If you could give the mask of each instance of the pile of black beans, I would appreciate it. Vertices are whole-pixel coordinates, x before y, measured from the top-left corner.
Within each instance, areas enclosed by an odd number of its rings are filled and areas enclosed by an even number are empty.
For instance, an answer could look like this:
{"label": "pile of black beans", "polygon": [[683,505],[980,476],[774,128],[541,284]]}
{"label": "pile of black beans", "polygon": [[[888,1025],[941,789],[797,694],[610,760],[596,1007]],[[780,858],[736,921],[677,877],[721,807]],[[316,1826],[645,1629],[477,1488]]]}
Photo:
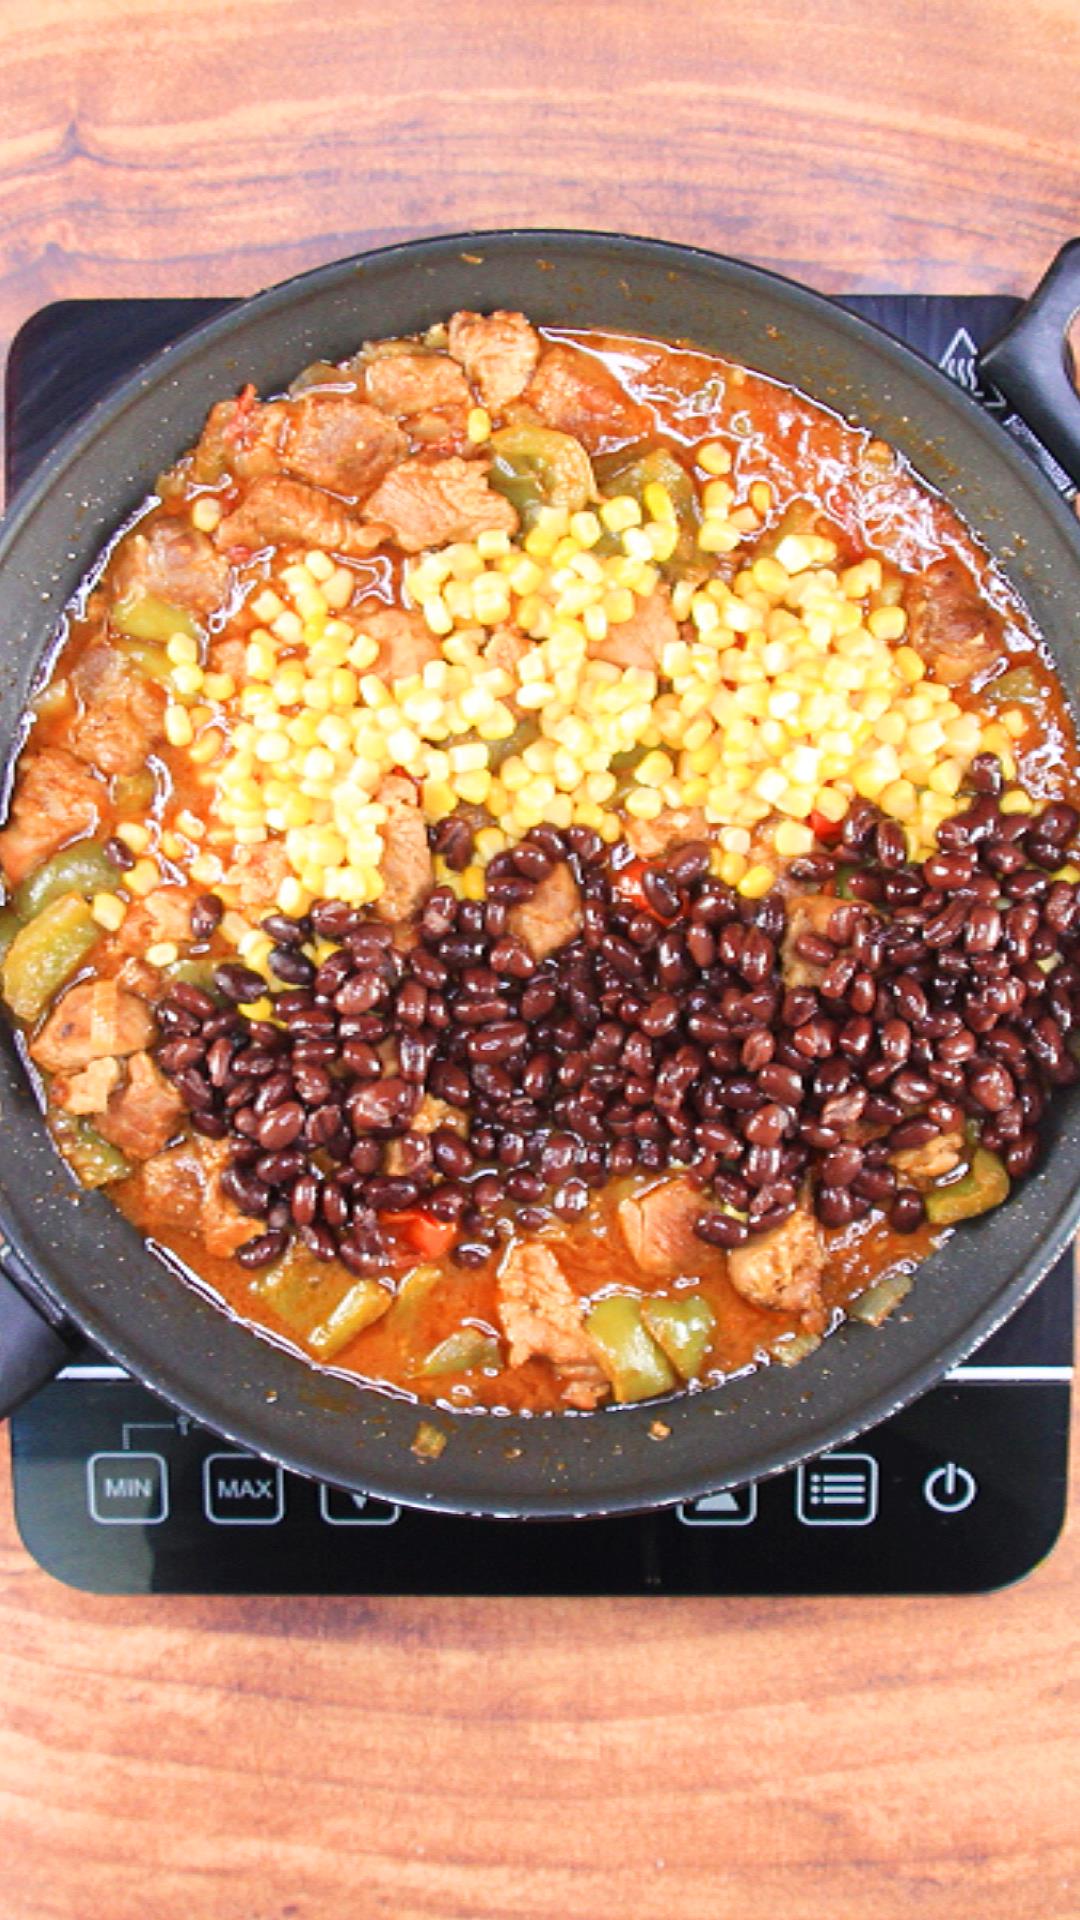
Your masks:
{"label": "pile of black beans", "polygon": [[[1080,814],[1060,801],[1033,813],[1001,811],[998,763],[984,756],[975,766],[973,803],[942,825],[933,857],[910,863],[902,830],[864,801],[851,807],[837,843],[791,863],[783,884],[750,903],[711,874],[708,846],[692,843],[644,865],[624,841],[608,847],[591,829],[539,827],[488,865],[484,901],[459,900],[447,885],[429,895],[410,946],[363,911],[324,901],[299,921],[271,915],[274,1022],[238,1011],[267,990],[263,978],[233,961],[216,966],[216,996],[177,984],[161,1004],[158,1056],[203,1135],[231,1143],[225,1190],[267,1229],[237,1256],[252,1267],[277,1257],[295,1232],[319,1258],[339,1257],[354,1273],[376,1270],[389,1256],[382,1216],[416,1209],[455,1227],[454,1260],[482,1265],[505,1235],[583,1213],[592,1189],[633,1172],[687,1167],[702,1190],[701,1238],[727,1248],[783,1222],[807,1188],[823,1224],[840,1228],[877,1210],[900,1232],[915,1231],[926,1218],[920,1192],[899,1180],[890,1156],[973,1121],[1014,1179],[1027,1175],[1040,1153],[1039,1121],[1052,1090],[1078,1077],[1069,1041],[1080,1012],[1080,888],[1055,874],[1066,863]],[[581,935],[539,962],[512,931],[511,916],[558,862],[568,861],[583,895]],[[800,895],[837,891],[822,932],[787,927]],[[316,935],[340,944],[320,965],[306,952]],[[783,961],[801,960],[813,984],[788,984]]]}

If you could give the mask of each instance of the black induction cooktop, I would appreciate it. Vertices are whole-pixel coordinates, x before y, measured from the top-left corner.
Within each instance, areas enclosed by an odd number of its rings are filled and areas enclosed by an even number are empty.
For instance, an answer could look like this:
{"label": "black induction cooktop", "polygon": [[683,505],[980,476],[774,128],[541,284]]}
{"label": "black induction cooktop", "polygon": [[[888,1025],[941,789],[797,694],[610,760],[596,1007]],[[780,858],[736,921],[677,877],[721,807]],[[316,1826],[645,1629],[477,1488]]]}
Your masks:
{"label": "black induction cooktop", "polygon": [[[985,1590],[1020,1578],[1051,1550],[1064,1519],[1072,1364],[1072,1256],[1061,1260],[1036,1294],[997,1335],[924,1397],[856,1442],[788,1474],[659,1513],[590,1522],[472,1521],[405,1509],[292,1476],[197,1427],[88,1347],[11,1422],[16,1517],[24,1543],[43,1567],[62,1581],[97,1592],[404,1593],[689,1593],[953,1592]],[[8,494],[81,413],[133,367],[229,301],[187,300],[64,301],[33,316],[16,339],[6,374]],[[1006,298],[862,296],[842,302],[916,348],[977,397],[1025,445],[1063,492],[1070,483],[998,395],[979,386],[977,350],[1005,327],[1018,303]]]}

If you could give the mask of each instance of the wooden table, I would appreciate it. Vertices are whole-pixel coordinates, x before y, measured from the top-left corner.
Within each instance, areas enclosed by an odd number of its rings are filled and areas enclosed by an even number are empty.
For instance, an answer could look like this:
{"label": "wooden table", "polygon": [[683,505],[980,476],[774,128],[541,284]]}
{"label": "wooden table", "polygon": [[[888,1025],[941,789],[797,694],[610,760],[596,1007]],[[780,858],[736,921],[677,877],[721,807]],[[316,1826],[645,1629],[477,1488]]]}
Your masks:
{"label": "wooden table", "polygon": [[[58,1587],[32,1565],[15,1539],[6,1475],[0,1498],[0,1909],[7,1920],[727,1920],[1065,1919],[1080,1913],[1078,1678],[1080,1532],[1074,1524],[1047,1565],[1018,1590],[967,1600],[605,1601],[91,1600]],[[0,330],[6,337],[43,302],[72,294],[239,293],[376,241],[510,222],[623,228],[714,245],[836,289],[1023,291],[1080,220],[1080,16],[1073,0],[765,0],[763,5],[540,0],[527,12],[499,1],[307,0],[6,2],[0,9]]]}

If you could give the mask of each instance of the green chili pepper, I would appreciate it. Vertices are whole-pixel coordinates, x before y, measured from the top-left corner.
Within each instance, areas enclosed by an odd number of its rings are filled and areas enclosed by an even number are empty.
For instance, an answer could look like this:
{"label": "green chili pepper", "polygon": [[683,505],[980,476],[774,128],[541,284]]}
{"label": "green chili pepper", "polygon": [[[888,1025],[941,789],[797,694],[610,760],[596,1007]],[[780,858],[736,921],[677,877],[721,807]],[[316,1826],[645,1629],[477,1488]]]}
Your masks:
{"label": "green chili pepper", "polygon": [[341,1265],[318,1262],[305,1248],[293,1246],[277,1261],[258,1274],[251,1284],[251,1291],[274,1311],[291,1333],[324,1360],[332,1358],[365,1327],[386,1313],[392,1302],[392,1294],[373,1277],[352,1281]]}
{"label": "green chili pepper", "polygon": [[331,1359],[362,1331],[388,1312],[393,1295],[374,1278],[360,1278],[353,1283],[327,1317],[316,1325],[307,1335],[309,1345],[319,1358]]}
{"label": "green chili pepper", "polygon": [[642,1306],[642,1317],[645,1327],[684,1380],[694,1379],[701,1370],[715,1322],[714,1314],[702,1296],[694,1294],[645,1299]]}
{"label": "green chili pepper", "polygon": [[72,1116],[56,1108],[50,1108],[50,1120],[54,1137],[63,1155],[82,1185],[88,1188],[97,1188],[125,1178],[131,1173],[131,1166],[121,1151],[106,1139],[84,1118]]}
{"label": "green chili pepper", "polygon": [[625,1295],[612,1295],[600,1301],[588,1316],[586,1329],[598,1349],[601,1363],[611,1379],[615,1398],[626,1402],[642,1400],[670,1391],[676,1383],[676,1375],[666,1355],[645,1326],[640,1299]]}
{"label": "green chili pepper", "polygon": [[982,690],[982,698],[993,703],[1041,704],[1044,697],[1043,687],[1030,667],[1018,667],[1011,670],[986,685]]}
{"label": "green chili pepper", "polygon": [[51,903],[19,932],[9,948],[3,967],[3,995],[15,1014],[25,1021],[35,1020],[101,936],[101,929],[94,920],[87,902],[70,892]]}
{"label": "green chili pepper", "polygon": [[491,436],[489,444],[492,457],[488,483],[516,507],[526,528],[533,524],[544,506],[562,506],[572,513],[583,509],[594,495],[595,486],[590,458],[579,441],[570,435],[548,428],[527,425],[502,428]]}
{"label": "green chili pepper", "polygon": [[115,776],[112,786],[112,795],[117,809],[124,814],[143,814],[148,811],[155,797],[155,780],[151,771],[143,769],[131,775]]}
{"label": "green chili pepper", "polygon": [[197,638],[200,630],[191,612],[152,593],[134,590],[115,605],[111,614],[112,624],[132,640],[149,642],[163,648],[174,634],[181,633],[193,639]]}
{"label": "green chili pepper", "polygon": [[431,1350],[416,1371],[420,1377],[433,1377],[488,1368],[497,1368],[501,1363],[501,1353],[498,1339],[475,1328],[462,1327],[449,1335]]}
{"label": "green chili pepper", "polygon": [[598,475],[602,491],[607,497],[630,495],[645,511],[645,490],[652,484],[663,485],[671,499],[680,531],[679,541],[671,557],[660,568],[667,578],[679,578],[700,566],[701,557],[696,546],[696,532],[702,518],[697,493],[691,476],[668,448],[658,445],[629,458],[623,452],[598,462]]}
{"label": "green chili pepper", "polygon": [[216,999],[220,998],[215,985],[214,976],[216,963],[208,957],[185,957],[170,964],[162,969],[162,974],[170,983],[194,985]]}
{"label": "green chili pepper", "polygon": [[0,909],[0,967],[20,929],[21,923],[19,916],[9,908]]}
{"label": "green chili pepper", "polygon": [[950,1225],[981,1214],[999,1205],[1008,1197],[1011,1183],[1005,1167],[999,1156],[980,1146],[975,1150],[967,1173],[958,1180],[931,1190],[924,1199],[928,1218],[934,1226]]}
{"label": "green chili pepper", "polygon": [[107,857],[102,846],[94,841],[84,840],[66,848],[51,857],[24,879],[13,896],[13,906],[20,920],[25,921],[32,919],[53,901],[66,894],[74,893],[88,899],[98,892],[111,891],[119,881],[120,871]]}

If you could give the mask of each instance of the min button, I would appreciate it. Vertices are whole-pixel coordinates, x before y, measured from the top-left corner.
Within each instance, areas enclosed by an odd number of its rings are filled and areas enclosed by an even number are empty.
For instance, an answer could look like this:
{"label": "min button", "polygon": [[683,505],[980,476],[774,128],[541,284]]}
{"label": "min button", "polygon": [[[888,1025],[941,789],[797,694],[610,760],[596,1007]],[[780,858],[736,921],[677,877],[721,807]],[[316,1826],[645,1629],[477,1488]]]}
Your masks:
{"label": "min button", "polygon": [[164,1521],[168,1514],[168,1475],[166,1460],[158,1453],[102,1452],[90,1456],[87,1465],[87,1499],[91,1518],[100,1525],[154,1525]]}
{"label": "min button", "polygon": [[203,1468],[204,1508],[207,1519],[217,1525],[274,1525],[284,1518],[284,1489],[281,1469],[254,1455],[226,1452],[209,1455],[205,1460]]}

